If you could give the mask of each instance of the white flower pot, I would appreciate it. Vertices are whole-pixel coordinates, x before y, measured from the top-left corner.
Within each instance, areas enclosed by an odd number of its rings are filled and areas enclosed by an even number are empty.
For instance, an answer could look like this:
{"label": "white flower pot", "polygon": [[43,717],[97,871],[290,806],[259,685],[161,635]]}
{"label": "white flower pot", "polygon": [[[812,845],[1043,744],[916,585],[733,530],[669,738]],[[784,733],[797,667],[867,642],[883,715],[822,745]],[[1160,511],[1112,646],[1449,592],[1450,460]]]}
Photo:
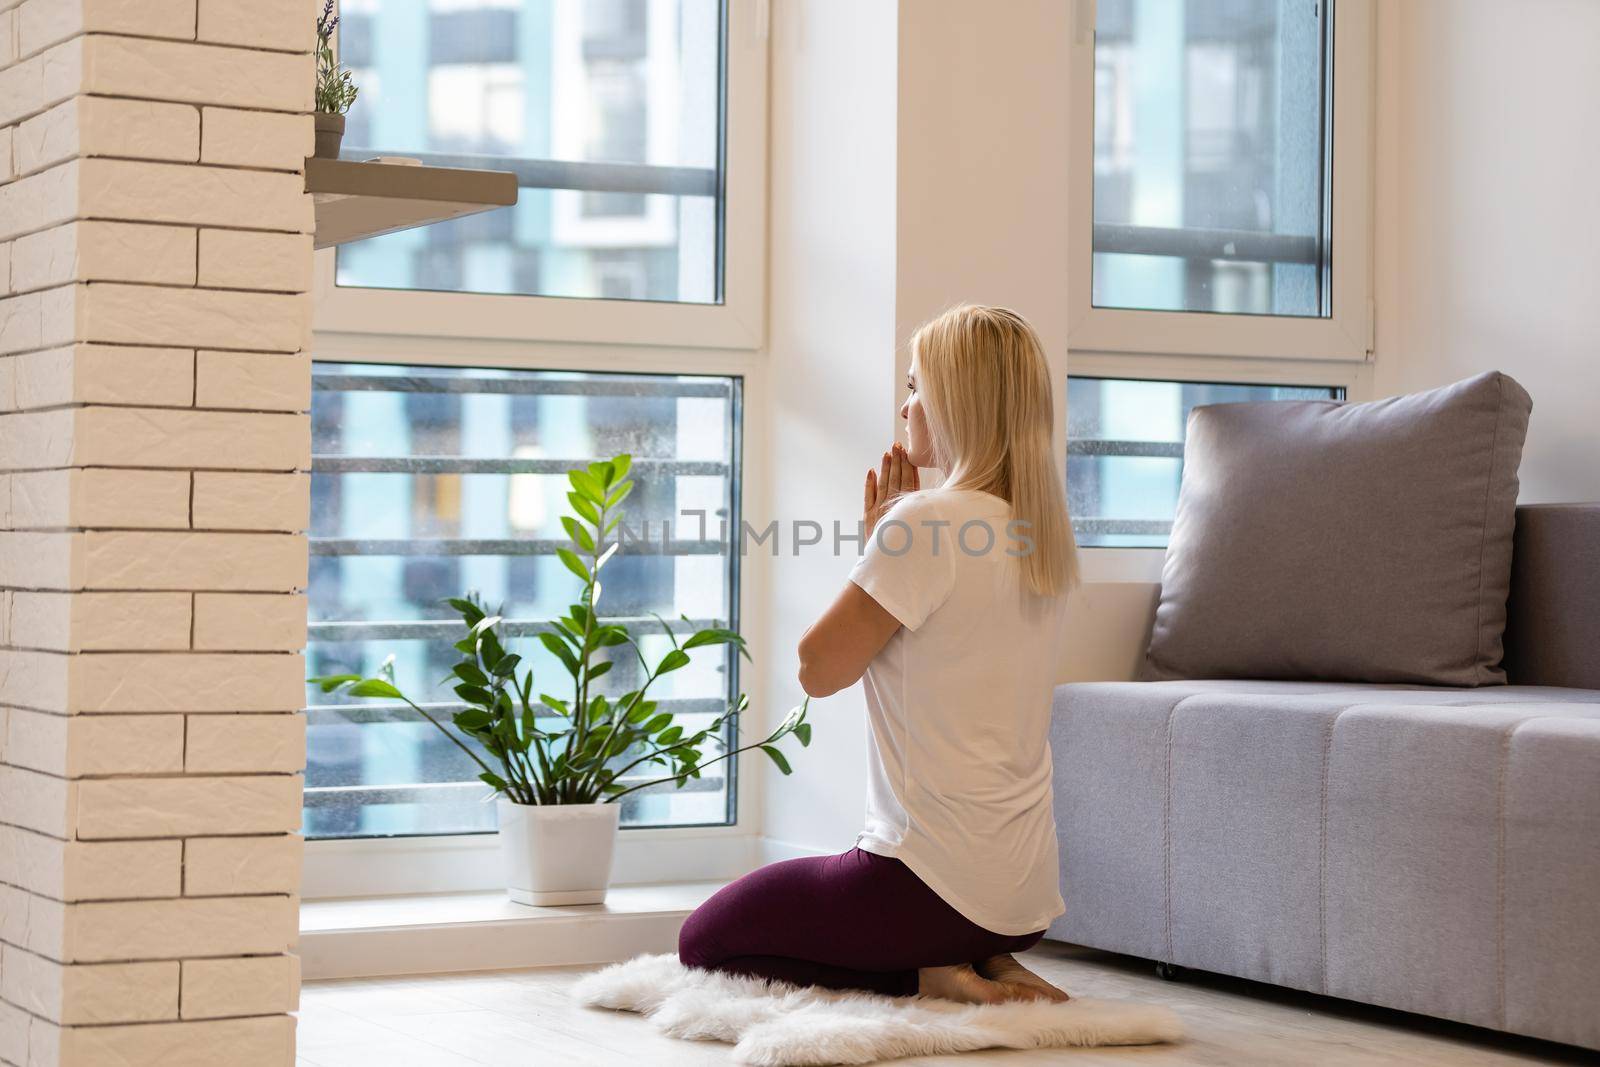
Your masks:
{"label": "white flower pot", "polygon": [[498,835],[505,868],[507,890],[513,902],[544,906],[600,903],[604,902],[612,868],[620,805],[611,803],[530,806],[513,803],[502,796],[497,801],[499,825]]}

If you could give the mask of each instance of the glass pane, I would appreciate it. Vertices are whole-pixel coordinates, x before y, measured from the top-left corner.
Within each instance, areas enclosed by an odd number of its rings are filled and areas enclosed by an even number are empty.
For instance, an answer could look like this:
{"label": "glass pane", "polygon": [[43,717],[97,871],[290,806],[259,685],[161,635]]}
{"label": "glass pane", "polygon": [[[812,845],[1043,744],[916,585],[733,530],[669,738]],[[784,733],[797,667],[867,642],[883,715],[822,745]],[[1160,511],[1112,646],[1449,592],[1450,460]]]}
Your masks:
{"label": "glass pane", "polygon": [[[504,639],[534,671],[535,691],[566,695],[572,682],[562,666],[534,637],[575,598],[582,586],[553,553],[570,542],[559,519],[568,512],[566,470],[625,451],[634,457],[620,551],[606,565],[601,607],[606,619],[627,622],[651,664],[672,646],[650,613],[700,626],[736,626],[737,555],[727,550],[725,532],[738,530],[736,426],[740,413],[740,381],[728,377],[598,374],[318,363],[314,365],[309,674],[373,673],[393,654],[397,683],[421,705],[449,712],[457,698],[444,679],[457,658],[451,644],[461,636],[460,618],[441,600],[473,590],[501,609]],[[495,810],[466,755],[409,709],[308,689],[309,713],[305,833],[310,838],[487,832],[495,828]],[[651,786],[619,801],[624,826],[722,824],[733,820],[730,759],[679,789]],[[737,660],[720,646],[697,649],[690,665],[662,677],[649,692],[691,732],[708,723],[738,696]],[[643,677],[631,651],[607,674],[601,689],[610,697],[638,687]]]}
{"label": "glass pane", "polygon": [[1093,302],[1096,307],[1323,317],[1331,315],[1327,192],[1332,154],[1325,149],[1330,101],[1331,0],[1098,0],[1096,23]]}
{"label": "glass pane", "polygon": [[1163,547],[1167,544],[1181,480],[1184,432],[1190,410],[1199,405],[1240,402],[1345,399],[1343,387],[1235,384],[1068,377],[1068,504],[1079,545],[1091,547]]}
{"label": "glass pane", "polygon": [[519,202],[515,206],[344,245],[337,250],[337,283],[346,286],[704,303],[720,302],[722,0],[343,0],[338,49],[361,91],[348,116],[341,157],[408,156],[439,165],[513,170],[519,177]]}

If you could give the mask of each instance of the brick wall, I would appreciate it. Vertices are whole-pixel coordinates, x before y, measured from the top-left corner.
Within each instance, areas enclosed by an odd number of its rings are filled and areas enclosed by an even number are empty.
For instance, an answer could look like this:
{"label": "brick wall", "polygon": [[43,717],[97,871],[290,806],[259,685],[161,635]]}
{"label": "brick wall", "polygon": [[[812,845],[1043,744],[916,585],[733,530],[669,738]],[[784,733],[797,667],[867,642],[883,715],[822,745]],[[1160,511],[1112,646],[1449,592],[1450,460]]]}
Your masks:
{"label": "brick wall", "polygon": [[291,1064],[300,968],[295,955],[300,858],[305,610],[312,206],[300,173],[312,143],[313,0],[0,0],[0,647],[0,1065]]}

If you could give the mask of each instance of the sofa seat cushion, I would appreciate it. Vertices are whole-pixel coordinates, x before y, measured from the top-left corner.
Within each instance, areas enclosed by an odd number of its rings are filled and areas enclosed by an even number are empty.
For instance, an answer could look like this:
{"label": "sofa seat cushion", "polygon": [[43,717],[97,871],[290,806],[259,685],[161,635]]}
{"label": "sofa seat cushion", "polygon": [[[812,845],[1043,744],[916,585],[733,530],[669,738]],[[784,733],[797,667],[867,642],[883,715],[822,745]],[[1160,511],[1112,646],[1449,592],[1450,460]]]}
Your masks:
{"label": "sofa seat cushion", "polygon": [[1534,686],[1473,688],[1215,680],[1067,685],[1057,688],[1052,740],[1065,912],[1049,936],[1092,946],[1577,1044],[1600,1045],[1600,991],[1585,973],[1600,948],[1600,917],[1589,898],[1600,879],[1600,691]]}

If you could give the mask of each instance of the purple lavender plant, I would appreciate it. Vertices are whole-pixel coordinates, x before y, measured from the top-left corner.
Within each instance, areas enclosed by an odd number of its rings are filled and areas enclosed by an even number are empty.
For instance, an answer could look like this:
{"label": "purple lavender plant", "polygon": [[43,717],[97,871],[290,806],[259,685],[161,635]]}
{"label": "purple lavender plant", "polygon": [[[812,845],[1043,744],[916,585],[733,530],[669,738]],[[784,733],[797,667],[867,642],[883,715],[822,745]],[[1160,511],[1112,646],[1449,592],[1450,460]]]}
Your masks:
{"label": "purple lavender plant", "polygon": [[317,36],[317,76],[315,94],[315,107],[318,112],[341,115],[347,112],[355,100],[358,90],[352,81],[352,73],[337,61],[332,48],[332,36],[340,21],[340,16],[334,14],[334,0],[327,0],[316,22]]}

